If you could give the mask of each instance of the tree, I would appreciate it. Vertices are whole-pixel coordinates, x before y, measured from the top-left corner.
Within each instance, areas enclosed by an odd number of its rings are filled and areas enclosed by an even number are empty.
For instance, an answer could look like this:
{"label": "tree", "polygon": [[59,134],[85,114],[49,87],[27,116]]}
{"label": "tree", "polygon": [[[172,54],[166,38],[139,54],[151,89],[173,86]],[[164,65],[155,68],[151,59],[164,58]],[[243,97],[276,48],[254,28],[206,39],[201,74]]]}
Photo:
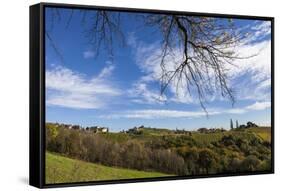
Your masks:
{"label": "tree", "polygon": [[58,135],[58,129],[55,124],[47,123],[46,124],[46,145],[47,149],[52,150],[50,151],[55,151],[57,150],[56,139]]}
{"label": "tree", "polygon": [[[205,104],[210,96],[218,94],[229,99],[233,105],[235,101],[232,88],[228,85],[227,66],[232,65],[234,60],[241,59],[234,50],[248,36],[245,32],[236,29],[235,25],[231,19],[180,15],[148,14],[137,15],[143,19],[144,26],[152,27],[161,32],[161,51],[159,64],[161,67],[161,74],[158,79],[160,84],[160,95],[165,94],[168,86],[176,87],[178,93],[180,88],[185,90],[186,93],[197,98],[203,110],[207,113]],[[85,26],[85,35],[98,55],[100,48],[106,48],[112,57],[113,55],[113,44],[120,42],[121,46],[125,44],[124,35],[122,31],[122,20],[125,13],[106,11],[91,11],[83,10],[75,11],[71,9],[69,16],[65,25],[67,29],[74,15],[79,13],[82,25]],[[46,29],[46,37],[50,44],[58,54],[62,57],[56,44],[52,38],[51,33],[52,29]],[[59,9],[53,9],[52,22],[59,21],[61,17]]]}
{"label": "tree", "polygon": [[68,143],[70,148],[69,151],[69,155],[71,156],[78,157],[80,156],[81,148],[81,141],[79,133],[79,131],[71,130],[70,129],[69,140],[68,138],[69,142]]}
{"label": "tree", "polygon": [[48,138],[53,139],[55,139],[56,138],[58,134],[58,130],[56,126],[56,125],[48,123],[46,125],[46,133],[48,137]]}
{"label": "tree", "polygon": [[215,153],[212,150],[208,149],[204,149],[199,152],[198,163],[204,170],[205,168],[205,172],[208,174],[211,167],[214,166],[215,166],[216,160],[217,162],[217,157]]}
{"label": "tree", "polygon": [[236,128],[238,128],[239,127],[238,120],[236,120]]}
{"label": "tree", "polygon": [[[232,63],[232,61],[239,57],[228,47],[233,47],[237,45],[239,41],[243,39],[243,35],[237,32],[231,20],[228,20],[225,25],[221,25],[220,19],[203,17],[197,17],[177,15],[170,16],[164,15],[148,15],[146,19],[150,26],[158,26],[163,35],[161,62],[160,64],[162,69],[161,82],[161,94],[165,91],[168,85],[173,85],[177,88],[184,87],[187,89],[189,94],[197,96],[200,102],[202,108],[206,111],[204,103],[207,99],[207,95],[213,94],[218,91],[222,96],[230,99],[233,104],[235,100],[232,91],[227,82],[226,65]],[[174,60],[174,69],[169,68],[170,60]],[[179,55],[182,59],[177,59]]]}
{"label": "tree", "polygon": [[192,174],[190,175],[198,174],[199,172],[198,166],[199,152],[197,148],[195,147],[191,148],[185,147],[178,149],[179,156],[180,154],[183,157],[186,164],[186,168],[187,168],[186,174]]}
{"label": "tree", "polygon": [[230,121],[230,129],[233,129],[233,122],[231,118]]}

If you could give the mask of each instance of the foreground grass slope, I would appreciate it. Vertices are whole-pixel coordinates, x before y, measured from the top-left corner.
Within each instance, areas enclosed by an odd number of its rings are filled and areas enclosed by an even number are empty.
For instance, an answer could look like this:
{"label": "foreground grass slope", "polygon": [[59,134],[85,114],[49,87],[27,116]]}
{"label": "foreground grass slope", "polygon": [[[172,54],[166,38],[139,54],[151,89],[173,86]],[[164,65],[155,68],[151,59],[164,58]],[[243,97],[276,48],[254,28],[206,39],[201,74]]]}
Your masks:
{"label": "foreground grass slope", "polygon": [[112,167],[108,167],[103,165],[95,164],[72,159],[55,154],[47,152],[46,155],[46,184],[58,183],[75,182],[80,182],[100,180],[115,180],[119,179],[142,178],[157,177],[166,176],[170,176],[162,173],[154,172],[149,172],[134,170],[125,169]]}

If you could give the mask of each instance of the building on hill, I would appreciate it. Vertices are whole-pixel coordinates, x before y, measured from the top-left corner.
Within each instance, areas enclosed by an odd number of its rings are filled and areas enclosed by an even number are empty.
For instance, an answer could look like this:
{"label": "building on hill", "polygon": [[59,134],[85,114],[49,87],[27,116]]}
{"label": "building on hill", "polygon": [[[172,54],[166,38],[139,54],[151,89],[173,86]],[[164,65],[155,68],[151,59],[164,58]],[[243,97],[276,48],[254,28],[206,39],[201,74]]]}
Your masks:
{"label": "building on hill", "polygon": [[65,124],[60,125],[65,128],[70,129],[79,130],[80,128],[80,126],[79,125]]}
{"label": "building on hill", "polygon": [[142,129],[144,129],[144,126],[139,126],[141,127],[135,127],[127,130],[126,133],[136,134],[140,134]]}
{"label": "building on hill", "polygon": [[109,131],[108,128],[102,127],[101,130],[102,133],[107,133]]}
{"label": "building on hill", "polygon": [[64,127],[62,128],[72,129],[72,125],[70,124],[61,124],[58,126]]}
{"label": "building on hill", "polygon": [[80,128],[80,126],[78,125],[72,125],[72,129],[79,130]]}
{"label": "building on hill", "polygon": [[259,126],[252,122],[247,122],[247,126],[248,128],[251,127],[257,127]]}
{"label": "building on hill", "polygon": [[93,127],[88,127],[87,126],[86,131],[90,131],[96,133],[105,133],[109,132],[109,128],[105,127],[97,126],[91,126]]}
{"label": "building on hill", "polygon": [[208,129],[203,127],[204,128],[199,128],[197,131],[201,133],[207,133],[208,131]]}

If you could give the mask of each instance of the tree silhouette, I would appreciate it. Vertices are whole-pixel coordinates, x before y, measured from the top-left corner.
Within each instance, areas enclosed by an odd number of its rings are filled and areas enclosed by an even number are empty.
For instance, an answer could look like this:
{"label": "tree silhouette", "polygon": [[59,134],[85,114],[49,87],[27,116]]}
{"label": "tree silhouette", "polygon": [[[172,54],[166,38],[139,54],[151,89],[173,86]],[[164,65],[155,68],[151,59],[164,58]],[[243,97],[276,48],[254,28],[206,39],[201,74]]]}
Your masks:
{"label": "tree silhouette", "polygon": [[230,128],[233,129],[233,122],[231,118],[230,121]]}
{"label": "tree silhouette", "polygon": [[[161,96],[166,92],[168,86],[176,86],[177,92],[181,88],[185,88],[190,95],[197,97],[203,110],[207,113],[205,105],[210,95],[220,94],[221,96],[229,99],[233,105],[235,101],[233,90],[228,86],[227,65],[233,65],[234,60],[241,59],[233,49],[248,36],[244,32],[237,30],[232,20],[220,18],[179,15],[149,14],[136,14],[136,20],[141,19],[144,27],[153,27],[162,33],[161,52],[159,64],[161,67],[161,75],[159,79]],[[124,13],[111,11],[99,10],[94,11],[84,10],[74,11],[72,10],[65,24],[67,29],[75,13],[81,18],[81,25],[85,27],[85,35],[94,49],[97,56],[101,48],[107,49],[110,55],[113,56],[113,44],[117,43],[125,46],[125,38],[122,29],[122,22],[124,19]],[[58,48],[51,36],[51,31],[52,27],[46,30],[46,37],[50,42],[50,44],[58,54],[62,58]],[[52,11],[51,27],[55,21],[61,21],[61,14],[59,9],[53,8]],[[169,67],[173,59],[173,67]]]}

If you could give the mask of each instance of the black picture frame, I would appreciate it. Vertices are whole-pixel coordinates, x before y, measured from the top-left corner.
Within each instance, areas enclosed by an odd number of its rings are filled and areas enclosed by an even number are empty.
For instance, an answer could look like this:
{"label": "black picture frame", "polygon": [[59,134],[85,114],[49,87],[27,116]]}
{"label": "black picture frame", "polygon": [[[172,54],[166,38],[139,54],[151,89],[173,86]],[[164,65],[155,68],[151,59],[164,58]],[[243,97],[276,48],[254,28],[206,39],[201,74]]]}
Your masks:
{"label": "black picture frame", "polygon": [[[94,6],[84,5],[63,4],[49,3],[40,3],[35,5],[30,6],[30,88],[30,122],[29,157],[29,184],[39,188],[49,188],[74,186],[97,185],[106,184],[129,183],[157,181],[187,179],[221,177],[268,174],[274,173],[274,17],[266,17],[241,15],[206,13],[201,13],[177,11],[160,10],[113,7]],[[45,184],[45,103],[45,37],[44,33],[45,29],[45,13],[44,11],[46,7],[81,9],[100,10],[104,10],[126,12],[156,13],[173,14],[180,14],[192,16],[202,16],[222,18],[248,19],[270,21],[271,23],[271,145],[272,143],[271,152],[272,155],[271,160],[272,167],[269,171],[237,173],[226,173],[207,175],[177,176],[156,178],[129,179],[100,181],[82,182],[51,184]]]}

